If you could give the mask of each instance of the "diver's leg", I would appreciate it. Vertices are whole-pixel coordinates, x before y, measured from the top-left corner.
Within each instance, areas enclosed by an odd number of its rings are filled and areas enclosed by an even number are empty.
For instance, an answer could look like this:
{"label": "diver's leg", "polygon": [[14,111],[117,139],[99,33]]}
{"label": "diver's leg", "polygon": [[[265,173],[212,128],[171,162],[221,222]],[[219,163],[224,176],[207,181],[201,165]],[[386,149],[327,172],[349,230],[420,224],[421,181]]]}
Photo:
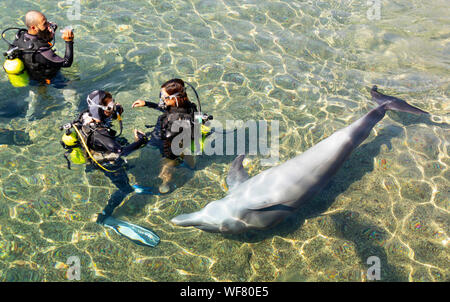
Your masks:
{"label": "diver's leg", "polygon": [[128,194],[134,192],[133,188],[129,183],[129,179],[126,173],[125,168],[120,168],[118,171],[113,173],[104,171],[105,176],[109,178],[118,189],[117,191],[112,194],[106,206],[103,210],[101,214],[98,215],[97,223],[101,223],[106,217],[111,216],[115,208],[119,206]]}
{"label": "diver's leg", "polygon": [[190,155],[183,155],[183,160],[187,165],[190,169],[195,169],[196,162],[195,157],[196,156]]}
{"label": "diver's leg", "polygon": [[161,170],[159,175],[157,176],[162,180],[162,184],[159,187],[159,191],[164,194],[170,191],[169,181],[170,182],[171,181],[174,167],[177,165],[177,161],[173,159],[165,158],[163,158],[162,161],[163,162]]}
{"label": "diver's leg", "polygon": [[28,101],[28,107],[25,118],[26,118],[27,121],[32,121],[35,113],[38,101],[37,102],[38,96],[32,89],[30,89],[29,94],[29,96],[24,100]]}

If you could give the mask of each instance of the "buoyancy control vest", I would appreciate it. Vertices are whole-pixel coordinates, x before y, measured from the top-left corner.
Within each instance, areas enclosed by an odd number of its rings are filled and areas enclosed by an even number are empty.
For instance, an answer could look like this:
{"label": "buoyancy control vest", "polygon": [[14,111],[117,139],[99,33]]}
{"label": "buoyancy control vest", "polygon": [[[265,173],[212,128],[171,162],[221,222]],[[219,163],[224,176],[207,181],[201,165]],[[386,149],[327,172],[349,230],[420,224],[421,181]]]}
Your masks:
{"label": "buoyancy control vest", "polygon": [[52,43],[41,40],[37,36],[28,34],[27,29],[19,29],[10,49],[16,47],[18,48],[16,52],[18,57],[22,60],[30,76],[37,80],[53,78],[57,73],[59,71],[60,67],[45,58],[46,53],[53,56]]}
{"label": "buoyancy control vest", "polygon": [[[107,151],[97,151],[92,148],[91,138],[93,133],[100,130],[110,131],[111,137],[115,136],[116,132],[106,123],[97,124],[88,122],[89,115],[89,111],[87,110],[81,112],[77,119],[72,123],[64,126],[61,128],[66,130],[66,131],[62,138],[61,144],[67,151],[64,155],[67,160],[69,170],[70,168],[70,162],[77,164],[83,164],[93,160],[97,163],[114,163],[120,156],[119,154]],[[72,127],[76,126],[78,131],[72,132]],[[90,158],[91,154],[93,158]],[[85,145],[88,149],[87,151]],[[88,153],[89,150],[90,155]]]}
{"label": "buoyancy control vest", "polygon": [[[182,131],[180,128],[177,132],[177,129],[172,129],[172,127],[176,121],[187,121],[190,125],[192,129],[194,122],[194,115],[197,110],[195,104],[188,102],[187,106],[179,107],[171,107],[165,112],[163,114],[161,118],[161,135],[162,135],[161,139],[171,139]],[[192,139],[194,134],[192,130],[191,133]]]}

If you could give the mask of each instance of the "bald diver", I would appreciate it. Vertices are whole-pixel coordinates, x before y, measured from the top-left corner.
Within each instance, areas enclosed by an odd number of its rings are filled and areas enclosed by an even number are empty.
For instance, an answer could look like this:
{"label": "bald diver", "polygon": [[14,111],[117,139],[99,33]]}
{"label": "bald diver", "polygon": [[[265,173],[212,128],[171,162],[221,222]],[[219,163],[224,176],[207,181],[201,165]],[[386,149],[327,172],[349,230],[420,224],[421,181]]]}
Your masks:
{"label": "bald diver", "polygon": [[[74,34],[72,29],[68,28],[64,29],[62,34],[62,38],[65,42],[65,56],[61,57],[56,54],[54,49],[55,37],[57,25],[48,21],[45,15],[39,11],[31,10],[26,13],[25,18],[25,24],[27,28],[8,28],[2,32],[2,38],[8,45],[8,51],[4,54],[8,59],[4,66],[6,71],[9,75],[24,76],[14,78],[10,77],[10,80],[15,79],[10,83],[25,86],[19,81],[27,82],[27,77],[40,83],[49,84],[57,74],[61,68],[67,68],[72,66],[74,56],[73,47]],[[5,32],[10,30],[17,30],[14,41],[10,42],[5,39]]]}

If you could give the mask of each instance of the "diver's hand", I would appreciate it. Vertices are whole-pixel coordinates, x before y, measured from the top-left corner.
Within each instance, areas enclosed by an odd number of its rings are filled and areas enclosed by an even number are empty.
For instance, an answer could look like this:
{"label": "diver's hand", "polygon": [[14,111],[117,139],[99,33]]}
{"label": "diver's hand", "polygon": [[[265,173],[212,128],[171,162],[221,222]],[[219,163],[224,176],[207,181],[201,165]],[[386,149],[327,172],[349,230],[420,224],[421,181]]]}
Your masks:
{"label": "diver's hand", "polygon": [[62,39],[66,41],[67,42],[72,42],[74,38],[74,34],[72,30],[68,29],[63,30]]}
{"label": "diver's hand", "polygon": [[132,108],[139,107],[144,107],[145,105],[145,101],[143,100],[139,100],[135,101],[132,105]]}
{"label": "diver's hand", "polygon": [[135,141],[139,141],[141,139],[147,140],[147,138],[145,134],[143,132],[136,129],[134,129],[134,133]]}
{"label": "diver's hand", "polygon": [[124,110],[122,106],[118,103],[116,103],[116,109],[119,114],[122,115]]}

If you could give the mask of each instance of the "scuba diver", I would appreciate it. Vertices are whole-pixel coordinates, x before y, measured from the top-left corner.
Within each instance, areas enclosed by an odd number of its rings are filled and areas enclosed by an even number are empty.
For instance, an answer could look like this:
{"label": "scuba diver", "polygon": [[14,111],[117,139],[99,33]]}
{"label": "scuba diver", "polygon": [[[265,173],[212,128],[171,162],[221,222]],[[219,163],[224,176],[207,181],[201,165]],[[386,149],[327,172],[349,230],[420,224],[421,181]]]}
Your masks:
{"label": "scuba diver", "polygon": [[[172,126],[175,121],[188,121],[191,126],[191,134],[193,139],[195,123],[202,125],[201,131],[204,136],[208,132],[207,127],[203,127],[207,121],[214,118],[205,114],[201,114],[201,105],[195,88],[190,84],[180,79],[175,78],[166,82],[161,86],[160,95],[160,100],[158,104],[149,101],[137,100],[132,104],[132,108],[141,107],[149,107],[161,111],[162,115],[159,116],[154,130],[150,133],[150,137],[149,141],[152,146],[158,147],[163,157],[163,164],[160,173],[158,177],[163,181],[159,188],[160,193],[166,193],[170,191],[169,183],[172,178],[172,171],[175,166],[184,161],[188,164],[190,168],[194,168],[195,164],[194,159],[192,155],[175,155],[172,151],[172,142],[176,136],[181,132],[173,132]],[[200,108],[200,112],[197,111],[197,106],[189,100],[186,92],[185,83],[189,85],[195,92]]]}
{"label": "scuba diver", "polygon": [[[123,107],[115,101],[110,93],[102,90],[96,90],[89,94],[87,98],[88,109],[82,112],[74,122],[64,125],[59,129],[66,130],[61,142],[64,148],[68,150],[65,155],[70,170],[70,163],[83,164],[89,161],[95,166],[102,169],[107,177],[114,183],[119,190],[112,195],[102,213],[98,214],[97,223],[102,224],[104,220],[112,214],[114,210],[123,200],[128,194],[135,191],[133,187],[129,185],[129,180],[124,167],[126,162],[122,158],[146,144],[148,140],[145,134],[135,129],[134,133],[136,141],[128,145],[126,141],[121,143],[119,137],[122,132],[122,123],[121,115],[123,112]],[[117,119],[120,124],[120,132],[118,136],[116,131],[112,129],[112,121]]]}
{"label": "scuba diver", "polygon": [[[44,14],[34,10],[26,13],[25,18],[25,23],[28,29],[18,28],[8,28],[2,32],[2,38],[9,46],[9,50],[3,54],[7,59],[4,65],[4,68],[10,78],[12,85],[18,87],[22,87],[28,85],[28,77],[40,83],[50,84],[51,80],[56,76],[60,68],[66,68],[71,66],[73,61],[73,41],[74,37],[73,30],[69,28],[63,30],[62,38],[66,45],[64,58],[59,57],[53,50],[57,25],[48,21]],[[11,30],[18,30],[15,37],[15,40],[11,43],[5,39],[5,32]],[[11,78],[14,76],[20,76],[22,77]]]}

